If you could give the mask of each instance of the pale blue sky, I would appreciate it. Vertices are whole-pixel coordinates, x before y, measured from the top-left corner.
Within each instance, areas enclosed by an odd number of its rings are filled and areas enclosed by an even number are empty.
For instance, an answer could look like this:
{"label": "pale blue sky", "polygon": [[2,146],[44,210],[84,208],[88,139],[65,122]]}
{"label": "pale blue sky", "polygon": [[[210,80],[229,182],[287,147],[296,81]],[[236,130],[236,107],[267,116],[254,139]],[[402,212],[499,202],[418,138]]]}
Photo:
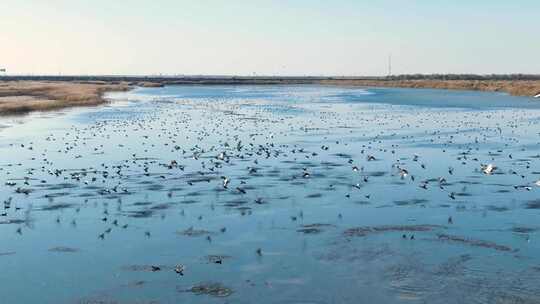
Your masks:
{"label": "pale blue sky", "polygon": [[0,4],[0,66],[13,73],[56,74],[181,74],[292,75],[383,75],[387,73],[387,57],[392,53],[393,73],[540,73],[540,1],[457,0],[449,1],[426,0],[390,1],[345,0],[327,1],[308,0],[286,1],[240,0],[234,1],[184,0],[2,0]]}

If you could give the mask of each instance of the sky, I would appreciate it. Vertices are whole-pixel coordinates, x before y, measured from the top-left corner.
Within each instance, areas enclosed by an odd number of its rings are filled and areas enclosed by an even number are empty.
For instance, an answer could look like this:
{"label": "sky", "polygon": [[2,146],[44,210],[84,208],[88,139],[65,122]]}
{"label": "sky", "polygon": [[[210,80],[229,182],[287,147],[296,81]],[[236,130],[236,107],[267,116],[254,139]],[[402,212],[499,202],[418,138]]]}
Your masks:
{"label": "sky", "polygon": [[388,74],[388,62],[391,55],[392,74],[433,73],[517,73],[540,74],[540,0],[447,0],[394,0],[324,0],[99,0],[1,0],[0,8],[0,68],[6,68],[8,74],[91,75],[298,75],[355,76]]}

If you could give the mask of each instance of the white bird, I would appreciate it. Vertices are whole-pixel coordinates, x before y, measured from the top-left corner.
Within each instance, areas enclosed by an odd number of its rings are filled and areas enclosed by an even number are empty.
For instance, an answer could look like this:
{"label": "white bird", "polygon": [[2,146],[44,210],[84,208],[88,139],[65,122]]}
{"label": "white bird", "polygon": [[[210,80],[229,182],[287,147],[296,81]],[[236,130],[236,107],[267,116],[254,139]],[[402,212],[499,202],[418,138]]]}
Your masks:
{"label": "white bird", "polygon": [[496,168],[497,167],[492,164],[489,164],[485,166],[482,166],[482,170],[484,174],[489,175],[493,173],[493,172]]}
{"label": "white bird", "polygon": [[221,152],[218,156],[217,158],[220,160],[224,160],[226,155],[225,156],[225,152]]}
{"label": "white bird", "polygon": [[228,185],[230,181],[229,178],[225,177],[222,177],[223,181],[223,188],[227,188]]}
{"label": "white bird", "polygon": [[399,170],[399,174],[402,179],[406,177],[407,177],[408,173],[408,171],[406,169],[402,168],[400,168],[398,167],[400,171]]}

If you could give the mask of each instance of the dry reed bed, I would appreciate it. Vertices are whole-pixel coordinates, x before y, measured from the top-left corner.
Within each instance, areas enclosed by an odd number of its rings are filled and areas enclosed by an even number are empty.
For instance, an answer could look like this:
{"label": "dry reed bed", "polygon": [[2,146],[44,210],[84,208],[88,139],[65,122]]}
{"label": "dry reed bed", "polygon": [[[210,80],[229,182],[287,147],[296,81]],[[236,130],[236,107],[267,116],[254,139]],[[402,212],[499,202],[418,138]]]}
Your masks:
{"label": "dry reed bed", "polygon": [[69,107],[80,106],[91,106],[101,104],[105,102],[103,94],[109,91],[123,91],[127,90],[131,87],[123,82],[117,84],[101,82],[50,82],[24,81],[9,81],[7,82],[0,82],[0,115],[23,114],[33,111],[44,111]]}
{"label": "dry reed bed", "polygon": [[474,90],[481,91],[504,92],[517,96],[534,96],[540,93],[540,81],[534,80],[501,81],[491,80],[322,80],[321,84],[341,85],[364,86],[394,87],[411,88],[453,89],[454,90]]}

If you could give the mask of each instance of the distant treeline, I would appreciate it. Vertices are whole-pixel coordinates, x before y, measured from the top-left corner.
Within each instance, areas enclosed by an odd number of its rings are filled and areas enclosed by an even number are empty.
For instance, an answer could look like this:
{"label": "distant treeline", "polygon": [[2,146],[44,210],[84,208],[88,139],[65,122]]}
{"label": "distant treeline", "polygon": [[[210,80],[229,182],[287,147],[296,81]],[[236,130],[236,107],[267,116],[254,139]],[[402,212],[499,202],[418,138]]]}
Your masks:
{"label": "distant treeline", "polygon": [[325,80],[373,80],[382,81],[386,80],[391,81],[418,80],[436,80],[440,81],[451,80],[476,81],[478,80],[501,81],[536,81],[540,80],[540,74],[536,75],[530,74],[492,74],[488,75],[468,74],[401,74],[403,75],[381,76],[210,76],[133,76],[111,75],[83,75],[79,76],[73,75],[56,76],[50,75],[0,75],[0,80],[23,80],[46,81],[87,81],[124,82],[149,82],[167,84],[198,83],[219,84],[227,84],[236,83],[240,84],[263,83],[315,83]]}
{"label": "distant treeline", "polygon": [[495,80],[506,81],[529,80],[540,80],[540,74],[491,74],[487,75],[469,74],[405,74],[401,75],[397,75],[393,76],[383,77],[384,79],[397,80]]}

